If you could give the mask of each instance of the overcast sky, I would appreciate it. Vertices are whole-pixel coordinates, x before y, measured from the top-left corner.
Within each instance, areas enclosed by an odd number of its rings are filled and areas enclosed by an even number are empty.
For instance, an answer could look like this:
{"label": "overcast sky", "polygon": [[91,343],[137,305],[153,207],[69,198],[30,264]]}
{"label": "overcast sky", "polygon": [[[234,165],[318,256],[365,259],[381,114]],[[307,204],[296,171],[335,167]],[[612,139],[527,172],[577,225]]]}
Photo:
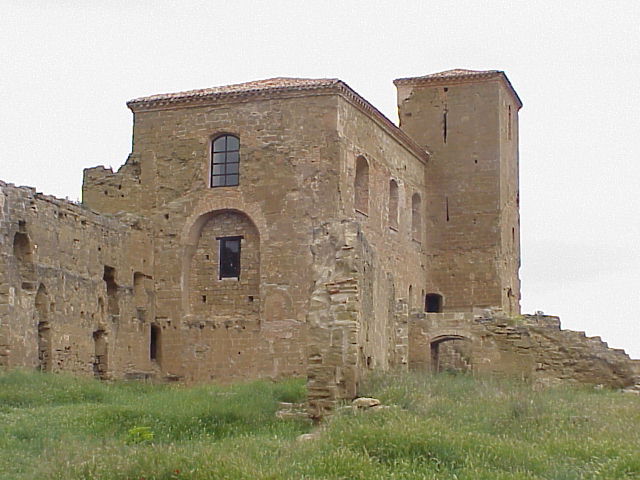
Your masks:
{"label": "overcast sky", "polygon": [[98,165],[119,167],[130,153],[132,116],[124,102],[139,96],[213,86],[279,76],[341,78],[394,121],[398,121],[393,79],[457,68],[504,70],[525,104],[520,113],[520,148],[523,311],[560,315],[564,327],[602,336],[611,346],[623,348],[637,359],[640,353],[640,0],[490,1],[238,1],[110,1],[0,0],[0,179],[61,197],[79,199],[83,168]]}

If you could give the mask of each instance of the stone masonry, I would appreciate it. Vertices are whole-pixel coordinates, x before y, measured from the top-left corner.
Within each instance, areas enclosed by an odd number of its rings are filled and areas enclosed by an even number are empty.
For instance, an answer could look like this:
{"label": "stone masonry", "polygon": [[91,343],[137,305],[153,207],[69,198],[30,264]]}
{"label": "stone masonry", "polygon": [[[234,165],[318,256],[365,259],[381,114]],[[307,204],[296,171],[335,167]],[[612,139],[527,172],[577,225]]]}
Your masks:
{"label": "stone masonry", "polygon": [[518,153],[518,113],[521,102],[503,71],[452,70],[431,75],[396,80],[400,121],[399,128],[341,80],[280,78],[135,99],[127,104],[134,114],[132,154],[117,172],[101,167],[85,169],[82,205],[43,195],[29,188],[0,183],[0,366],[76,372],[104,379],[133,378],[190,383],[298,376],[308,377],[311,415],[320,416],[338,400],[357,395],[359,383],[369,370],[407,369],[500,372],[520,375],[540,382],[575,381],[622,386],[635,383],[639,365],[596,339],[561,330],[555,317],[520,317]]}

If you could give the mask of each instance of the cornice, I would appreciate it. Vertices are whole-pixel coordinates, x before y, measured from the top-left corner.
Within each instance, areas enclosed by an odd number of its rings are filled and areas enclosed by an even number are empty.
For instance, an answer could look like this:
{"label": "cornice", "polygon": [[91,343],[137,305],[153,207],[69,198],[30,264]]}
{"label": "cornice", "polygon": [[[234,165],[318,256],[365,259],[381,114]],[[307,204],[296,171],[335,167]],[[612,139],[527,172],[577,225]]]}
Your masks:
{"label": "cornice", "polygon": [[489,70],[487,71],[467,71],[463,73],[459,73],[444,75],[436,74],[417,77],[409,77],[396,79],[393,83],[396,87],[404,85],[416,86],[428,84],[431,85],[446,85],[466,83],[472,83],[480,81],[486,81],[497,80],[501,81],[506,88],[511,94],[516,102],[519,110],[524,105],[505,73],[499,70]]}
{"label": "cornice", "polygon": [[157,95],[135,99],[127,102],[127,106],[135,113],[198,107],[223,104],[276,99],[293,98],[317,95],[340,95],[351,104],[369,116],[380,126],[413,154],[426,163],[429,159],[429,152],[420,146],[375,107],[352,89],[344,82],[338,79],[324,79],[307,84],[279,86],[273,86],[226,91],[210,90],[205,89],[179,93],[175,94]]}

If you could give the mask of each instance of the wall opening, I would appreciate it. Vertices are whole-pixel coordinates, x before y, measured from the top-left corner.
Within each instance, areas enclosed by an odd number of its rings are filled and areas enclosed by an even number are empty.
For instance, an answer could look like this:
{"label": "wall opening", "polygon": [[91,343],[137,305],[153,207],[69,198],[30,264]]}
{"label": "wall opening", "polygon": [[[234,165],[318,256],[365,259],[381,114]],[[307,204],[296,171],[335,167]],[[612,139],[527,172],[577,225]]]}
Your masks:
{"label": "wall opening", "polygon": [[111,315],[119,315],[118,288],[118,286],[115,280],[115,268],[108,266],[104,266],[104,270],[103,279],[106,283],[107,297],[107,313]]}
{"label": "wall opening", "polygon": [[51,372],[53,363],[52,354],[51,329],[48,316],[49,312],[49,303],[47,291],[44,285],[40,284],[35,299],[35,307],[38,323],[37,322],[38,348],[38,367],[40,371],[47,372]]}
{"label": "wall opening", "polygon": [[355,192],[355,209],[361,213],[368,214],[369,202],[369,165],[365,157],[359,156],[356,161],[356,168],[354,188]]}
{"label": "wall opening", "polygon": [[450,221],[449,208],[449,202],[448,197],[445,197],[445,210],[446,216],[445,214],[446,222],[448,222]]}
{"label": "wall opening", "polygon": [[[233,210],[219,210],[204,215],[197,220],[192,232],[191,244],[185,252],[184,268],[185,282],[189,313],[219,319],[230,315],[256,318],[260,310],[260,241],[259,232],[249,217],[241,212]],[[247,297],[252,297],[254,301],[248,302]]]}
{"label": "wall opening", "polygon": [[421,231],[422,218],[421,205],[421,198],[419,194],[415,193],[412,197],[412,239],[419,242],[422,238]]}
{"label": "wall opening", "polygon": [[436,339],[430,343],[430,350],[431,368],[434,373],[465,373],[470,372],[472,368],[471,353],[471,342],[466,338],[457,336]]}
{"label": "wall opening", "polygon": [[21,278],[21,288],[28,290],[33,290],[35,285],[34,250],[33,246],[29,238],[27,233],[18,231],[14,236],[13,243],[13,253],[17,261],[19,273]]}
{"label": "wall opening", "polygon": [[398,185],[396,181],[392,179],[389,183],[389,220],[388,218],[389,227],[396,230],[398,229],[398,218],[399,198]]}
{"label": "wall opening", "polygon": [[425,311],[429,313],[441,313],[443,308],[443,298],[441,294],[430,293],[425,296]]}
{"label": "wall opening", "polygon": [[149,356],[150,360],[160,363],[161,359],[161,329],[159,325],[152,324],[150,328]]}
{"label": "wall opening", "polygon": [[93,332],[94,348],[94,354],[93,371],[96,378],[103,380],[107,378],[108,370],[108,351],[107,336],[105,330],[100,329]]}

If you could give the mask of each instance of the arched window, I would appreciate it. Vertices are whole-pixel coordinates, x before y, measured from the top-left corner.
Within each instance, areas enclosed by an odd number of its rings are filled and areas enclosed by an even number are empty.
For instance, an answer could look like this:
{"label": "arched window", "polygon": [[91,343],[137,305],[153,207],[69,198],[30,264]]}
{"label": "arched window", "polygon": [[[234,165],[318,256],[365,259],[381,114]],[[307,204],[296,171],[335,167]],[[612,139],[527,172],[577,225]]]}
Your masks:
{"label": "arched window", "polygon": [[412,236],[413,240],[417,241],[421,241],[422,236],[421,227],[421,219],[422,215],[421,210],[421,198],[419,194],[415,193],[412,197]]}
{"label": "arched window", "polygon": [[364,157],[359,156],[356,161],[356,170],[354,187],[355,193],[355,209],[362,213],[366,214],[368,213],[369,199],[369,166],[367,161]]}
{"label": "arched window", "polygon": [[232,135],[223,135],[218,137],[212,142],[211,175],[211,187],[236,186],[239,184],[239,139]]}
{"label": "arched window", "polygon": [[392,179],[389,184],[389,217],[388,221],[389,223],[389,227],[398,230],[398,185],[396,181]]}

